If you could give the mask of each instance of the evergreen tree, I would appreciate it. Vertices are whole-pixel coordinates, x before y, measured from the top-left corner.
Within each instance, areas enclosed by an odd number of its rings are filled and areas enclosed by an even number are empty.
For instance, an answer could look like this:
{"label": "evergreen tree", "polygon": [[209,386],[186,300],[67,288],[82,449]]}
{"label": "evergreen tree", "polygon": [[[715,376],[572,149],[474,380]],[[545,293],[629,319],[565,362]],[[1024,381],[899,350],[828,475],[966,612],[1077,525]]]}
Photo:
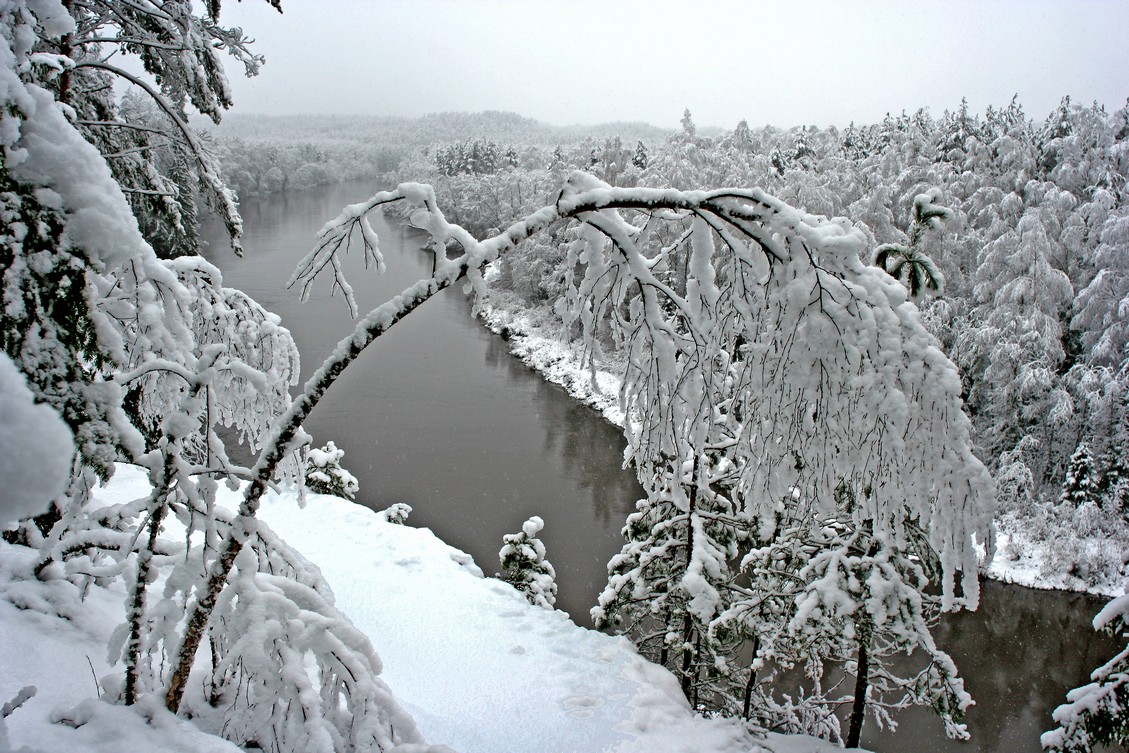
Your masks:
{"label": "evergreen tree", "polygon": [[515,534],[508,534],[503,537],[503,548],[498,552],[502,571],[498,576],[523,593],[531,604],[551,610],[556,600],[557,590],[555,569],[547,559],[544,545],[537,536],[545,526],[543,520],[537,516],[532,516],[523,525],[521,531]]}
{"label": "evergreen tree", "polygon": [[645,170],[649,163],[649,158],[647,149],[643,142],[639,139],[636,146],[635,151],[632,157],[632,164],[637,168],[641,170]]}
{"label": "evergreen tree", "polygon": [[334,495],[353,500],[360,486],[356,478],[340,465],[345,450],[337,448],[334,441],[330,441],[320,449],[308,449],[305,479],[307,488],[317,493]]}
{"label": "evergreen tree", "polygon": [[952,211],[936,203],[941,195],[940,189],[933,189],[926,193],[917,195],[914,200],[912,222],[908,232],[908,244],[882,244],[875,251],[873,263],[906,285],[912,299],[919,299],[925,291],[940,295],[944,282],[944,277],[934,262],[921,248],[923,239],[929,231],[939,231],[943,222],[954,216]]}
{"label": "evergreen tree", "polygon": [[1071,458],[1063,484],[1060,500],[1063,504],[1069,504],[1076,508],[1088,503],[1094,503],[1098,501],[1098,487],[1093,457],[1086,443],[1082,442],[1077,447]]}
{"label": "evergreen tree", "polygon": [[693,139],[696,137],[697,129],[693,121],[692,116],[688,108],[686,108],[680,121],[683,132],[686,138]]}
{"label": "evergreen tree", "polygon": [[404,503],[394,503],[381,512],[381,516],[389,523],[397,525],[405,525],[412,510],[411,506]]}

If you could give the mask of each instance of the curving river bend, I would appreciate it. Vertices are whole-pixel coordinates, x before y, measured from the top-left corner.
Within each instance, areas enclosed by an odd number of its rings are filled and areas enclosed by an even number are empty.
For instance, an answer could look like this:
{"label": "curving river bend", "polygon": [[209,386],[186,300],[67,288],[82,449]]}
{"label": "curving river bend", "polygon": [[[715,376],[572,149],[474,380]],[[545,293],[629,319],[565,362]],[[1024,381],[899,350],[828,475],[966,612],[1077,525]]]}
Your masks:
{"label": "curving river bend", "polygon": [[[413,506],[409,524],[429,527],[447,542],[470,553],[488,576],[497,570],[502,535],[517,531],[530,515],[539,514],[547,524],[541,537],[558,574],[558,606],[584,625],[606,577],[606,562],[621,547],[620,528],[641,492],[631,472],[620,468],[624,444],[620,431],[509,354],[506,343],[471,317],[469,303],[459,288],[443,291],[380,338],[335,384],[304,425],[318,446],[331,439],[346,451],[342,464],[360,479],[358,501],[377,510],[399,501]],[[880,753],[948,751],[1015,753],[1038,752],[1038,734],[1051,726],[1050,711],[1116,649],[1113,643],[1091,632],[1090,621],[1104,600],[1084,595],[1037,591],[987,581],[979,612],[950,616],[934,631],[939,645],[951,652],[977,705],[968,714],[971,743],[946,741],[940,722],[926,709],[902,712],[895,735],[867,725],[862,745]],[[245,257],[234,258],[219,227],[204,228],[202,235],[212,243],[206,257],[222,269],[226,286],[240,288],[283,318],[301,350],[303,381],[353,326],[342,296],[329,296],[329,280],[319,280],[306,305],[284,285],[296,262],[314,245],[316,231],[345,205],[365,199],[379,188],[369,184],[351,183],[243,204]],[[381,221],[376,224],[389,270],[382,277],[365,268],[357,253],[346,262],[362,311],[379,304],[430,272],[431,256],[418,250],[420,233]]]}

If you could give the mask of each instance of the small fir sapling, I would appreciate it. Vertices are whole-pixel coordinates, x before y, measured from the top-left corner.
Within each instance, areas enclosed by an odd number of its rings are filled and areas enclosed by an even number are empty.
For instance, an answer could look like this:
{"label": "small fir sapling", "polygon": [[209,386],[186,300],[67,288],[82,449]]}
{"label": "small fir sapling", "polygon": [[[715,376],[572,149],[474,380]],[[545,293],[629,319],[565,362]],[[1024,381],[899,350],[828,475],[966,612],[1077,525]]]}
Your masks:
{"label": "small fir sapling", "polygon": [[337,448],[333,441],[329,441],[323,448],[308,450],[306,477],[306,485],[308,489],[317,493],[328,494],[353,499],[359,488],[359,482],[352,474],[341,466],[340,462],[345,450]]}
{"label": "small fir sapling", "polygon": [[403,503],[395,503],[379,513],[386,522],[397,525],[405,525],[412,510],[410,505]]}
{"label": "small fir sapling", "polygon": [[545,525],[539,516],[532,516],[524,523],[520,532],[505,535],[499,555],[502,571],[499,576],[524,594],[531,604],[549,609],[553,608],[556,598],[555,570],[547,559],[544,544],[536,537]]}

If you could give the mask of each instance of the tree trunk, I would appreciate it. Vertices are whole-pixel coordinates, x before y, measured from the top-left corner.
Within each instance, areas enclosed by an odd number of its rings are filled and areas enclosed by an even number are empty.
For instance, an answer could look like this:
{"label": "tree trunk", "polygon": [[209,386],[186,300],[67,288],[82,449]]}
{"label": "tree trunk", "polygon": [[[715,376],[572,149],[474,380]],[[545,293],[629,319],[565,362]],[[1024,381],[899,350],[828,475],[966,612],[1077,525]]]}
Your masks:
{"label": "tree trunk", "polygon": [[853,703],[846,743],[846,748],[857,748],[860,743],[861,733],[864,722],[867,690],[869,685],[868,677],[869,671],[869,655],[870,633],[868,629],[860,629],[859,634],[858,661]]}
{"label": "tree trunk", "polygon": [[[683,692],[689,702],[693,704],[694,700],[692,696],[692,666],[695,651],[686,647],[691,643],[694,634],[693,617],[684,604],[682,637],[684,654],[682,663],[680,684]],[[691,476],[691,484],[688,500],[688,511],[686,545],[686,553],[687,557],[686,570],[688,570],[692,560],[694,544],[694,533],[691,519],[696,511],[698,459],[695,455]]]}
{"label": "tree trunk", "polygon": [[145,599],[151,568],[153,554],[157,544],[157,539],[167,507],[165,496],[168,492],[166,475],[165,485],[159,496],[155,495],[156,507],[151,513],[146,547],[138,553],[137,575],[129,609],[129,636],[127,644],[126,677],[124,692],[124,705],[132,705],[136,702],[142,639],[142,625],[144,621]]}
{"label": "tree trunk", "polygon": [[757,673],[754,666],[759,654],[759,636],[753,636],[752,654],[750,665],[750,674],[745,689],[743,703],[742,718],[747,721],[751,718],[751,703],[753,691],[757,683]]}

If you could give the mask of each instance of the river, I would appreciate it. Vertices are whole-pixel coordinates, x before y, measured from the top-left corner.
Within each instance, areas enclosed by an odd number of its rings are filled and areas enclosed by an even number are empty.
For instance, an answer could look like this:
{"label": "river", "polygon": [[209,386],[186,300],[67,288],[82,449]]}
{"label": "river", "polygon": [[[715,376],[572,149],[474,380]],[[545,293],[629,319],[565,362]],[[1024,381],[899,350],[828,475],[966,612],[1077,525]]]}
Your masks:
{"label": "river", "polygon": [[[559,607],[583,625],[606,577],[606,562],[621,547],[620,528],[641,493],[632,473],[620,467],[624,443],[621,431],[510,356],[505,343],[470,316],[469,301],[460,289],[452,287],[419,308],[370,347],[328,393],[304,425],[319,446],[332,439],[346,452],[342,464],[360,480],[359,502],[378,510],[400,501],[413,507],[408,524],[429,527],[447,542],[469,553],[488,576],[496,572],[502,537],[535,513],[546,521],[542,539],[557,573]],[[935,632],[938,643],[952,654],[977,705],[967,714],[972,743],[948,742],[939,721],[926,709],[899,713],[899,729],[892,735],[867,724],[862,743],[878,753],[948,751],[1018,753],[1039,751],[1038,733],[1051,726],[1050,713],[1068,689],[1086,681],[1089,672],[1112,655],[1116,644],[1093,633],[1088,624],[1104,600],[1082,595],[1039,591],[987,582],[980,611],[947,617]],[[217,226],[203,228],[212,245],[206,256],[223,270],[225,285],[242,289],[283,318],[302,352],[302,381],[353,327],[343,298],[329,295],[329,280],[319,280],[307,304],[283,286],[297,261],[315,244],[315,232],[345,205],[365,199],[378,188],[358,182],[243,204],[245,256],[234,258]],[[382,221],[376,224],[389,270],[383,276],[365,268],[358,252],[345,261],[362,310],[375,306],[431,272],[432,257],[419,250],[420,232]]]}

